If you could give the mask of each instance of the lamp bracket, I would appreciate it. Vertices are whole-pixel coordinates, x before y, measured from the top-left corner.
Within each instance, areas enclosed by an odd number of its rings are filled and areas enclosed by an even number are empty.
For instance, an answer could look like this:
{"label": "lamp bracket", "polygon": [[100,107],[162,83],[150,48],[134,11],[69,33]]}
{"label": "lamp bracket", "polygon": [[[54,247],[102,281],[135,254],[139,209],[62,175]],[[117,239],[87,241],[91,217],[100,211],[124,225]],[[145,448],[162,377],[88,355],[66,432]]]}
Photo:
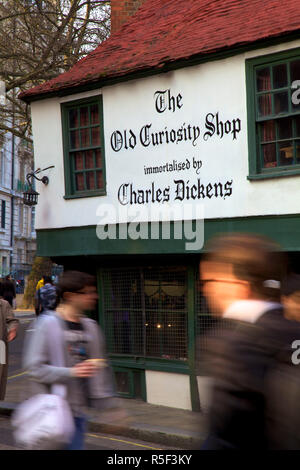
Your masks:
{"label": "lamp bracket", "polygon": [[51,168],[54,168],[54,165],[53,165],[46,168],[42,169],[39,168],[33,172],[26,175],[26,178],[30,187],[32,187],[32,183],[28,180],[34,178],[37,180],[42,182],[43,184],[48,185],[49,181],[49,179],[47,176],[43,176],[42,178],[37,177],[36,174],[44,171]]}

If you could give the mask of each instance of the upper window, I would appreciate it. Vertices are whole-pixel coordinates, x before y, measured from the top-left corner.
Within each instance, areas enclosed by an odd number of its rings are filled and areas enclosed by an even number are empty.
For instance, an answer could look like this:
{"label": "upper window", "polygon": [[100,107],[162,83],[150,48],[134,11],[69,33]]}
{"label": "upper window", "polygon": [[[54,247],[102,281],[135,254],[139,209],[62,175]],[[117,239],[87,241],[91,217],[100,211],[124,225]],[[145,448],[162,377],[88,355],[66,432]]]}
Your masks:
{"label": "upper window", "polygon": [[6,223],[6,201],[2,200],[1,203],[1,228],[4,229],[5,229]]}
{"label": "upper window", "polygon": [[248,104],[249,163],[250,173],[249,178],[274,177],[300,173],[300,104],[298,104],[293,86],[297,86],[295,82],[300,80],[300,58],[299,51],[291,51],[246,61]]}
{"label": "upper window", "polygon": [[98,96],[97,98],[78,102],[74,102],[62,105],[63,121],[64,151],[66,197],[84,197],[105,194],[105,175],[103,134],[102,101]]}

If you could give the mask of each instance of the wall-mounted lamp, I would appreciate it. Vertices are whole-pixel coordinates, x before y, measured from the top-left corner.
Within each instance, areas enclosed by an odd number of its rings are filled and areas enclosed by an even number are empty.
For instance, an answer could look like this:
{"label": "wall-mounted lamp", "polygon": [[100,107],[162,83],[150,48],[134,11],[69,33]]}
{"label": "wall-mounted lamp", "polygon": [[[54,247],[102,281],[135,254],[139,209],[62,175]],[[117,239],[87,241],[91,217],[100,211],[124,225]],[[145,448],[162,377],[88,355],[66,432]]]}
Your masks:
{"label": "wall-mounted lamp", "polygon": [[43,184],[48,185],[50,179],[46,176],[41,177],[43,178],[39,178],[35,175],[37,174],[48,169],[53,168],[55,167],[53,165],[43,169],[38,169],[35,171],[26,175],[26,178],[28,182],[29,188],[29,190],[23,193],[23,201],[25,205],[31,206],[36,205],[38,201],[38,197],[39,193],[32,188],[32,183],[30,179],[34,178],[39,181],[42,181]]}

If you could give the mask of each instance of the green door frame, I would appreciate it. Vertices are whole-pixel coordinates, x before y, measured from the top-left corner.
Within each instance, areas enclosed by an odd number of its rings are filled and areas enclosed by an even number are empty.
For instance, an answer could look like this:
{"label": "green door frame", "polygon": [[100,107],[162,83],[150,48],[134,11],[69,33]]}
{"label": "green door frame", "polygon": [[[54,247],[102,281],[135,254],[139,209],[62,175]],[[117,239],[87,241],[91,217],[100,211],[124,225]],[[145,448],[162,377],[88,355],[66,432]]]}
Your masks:
{"label": "green door frame", "polygon": [[195,373],[196,366],[195,362],[196,358],[196,288],[195,290],[196,270],[198,268],[193,265],[188,265],[188,359],[190,374],[189,373],[190,381],[190,387],[192,410],[195,411],[200,411],[200,405],[197,381],[196,372]]}

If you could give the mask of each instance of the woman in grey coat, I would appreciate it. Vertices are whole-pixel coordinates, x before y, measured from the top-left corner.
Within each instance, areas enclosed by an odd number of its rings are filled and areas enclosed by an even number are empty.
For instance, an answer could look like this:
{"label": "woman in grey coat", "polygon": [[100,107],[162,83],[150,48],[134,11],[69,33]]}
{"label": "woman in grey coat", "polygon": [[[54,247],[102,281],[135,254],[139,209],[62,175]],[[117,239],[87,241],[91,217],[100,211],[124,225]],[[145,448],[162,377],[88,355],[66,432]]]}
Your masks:
{"label": "woman in grey coat", "polygon": [[24,366],[33,380],[32,385],[33,393],[51,393],[51,386],[55,384],[62,384],[66,386],[67,394],[67,400],[73,413],[76,431],[68,450],[83,450],[86,421],[85,414],[87,407],[94,407],[99,409],[114,406],[114,390],[111,370],[107,363],[104,337],[97,323],[84,315],[84,311],[95,309],[97,295],[94,277],[87,274],[74,271],[68,271],[61,276],[58,286],[61,301],[56,311],[49,311],[36,320],[35,329],[26,347]]}

